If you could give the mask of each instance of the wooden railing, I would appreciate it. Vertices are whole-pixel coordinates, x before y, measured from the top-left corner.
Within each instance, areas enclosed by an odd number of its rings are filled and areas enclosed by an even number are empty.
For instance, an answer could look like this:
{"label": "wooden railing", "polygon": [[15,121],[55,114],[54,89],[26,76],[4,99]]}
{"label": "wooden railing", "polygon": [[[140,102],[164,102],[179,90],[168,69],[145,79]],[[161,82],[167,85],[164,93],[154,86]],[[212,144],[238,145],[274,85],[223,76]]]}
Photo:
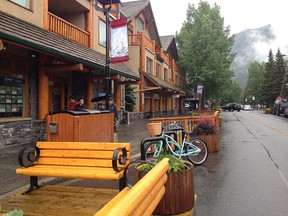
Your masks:
{"label": "wooden railing", "polygon": [[48,28],[49,30],[67,38],[75,41],[83,45],[88,47],[89,45],[89,36],[90,36],[89,32],[87,32],[68,22],[53,14],[48,12]]}
{"label": "wooden railing", "polygon": [[153,52],[155,53],[155,43],[156,42],[152,41],[146,37],[144,33],[140,33],[142,34],[133,34],[128,36],[129,40],[129,46],[141,46],[142,43],[144,47],[149,49]]}
{"label": "wooden railing", "polygon": [[152,123],[161,122],[163,127],[165,131],[166,130],[168,129],[170,124],[172,123],[176,123],[183,126],[185,131],[192,131],[192,129],[195,124],[199,119],[202,115],[212,118],[215,123],[215,125],[220,127],[221,125],[220,117],[219,115],[219,111],[217,110],[197,110],[192,112],[193,114],[194,112],[196,113],[191,115],[193,116],[184,116],[176,117],[156,118],[151,118],[150,121]]}
{"label": "wooden railing", "polygon": [[161,50],[157,50],[156,53],[162,58],[163,58],[164,61],[169,64],[169,55],[166,54],[163,50],[164,49],[159,49]]}

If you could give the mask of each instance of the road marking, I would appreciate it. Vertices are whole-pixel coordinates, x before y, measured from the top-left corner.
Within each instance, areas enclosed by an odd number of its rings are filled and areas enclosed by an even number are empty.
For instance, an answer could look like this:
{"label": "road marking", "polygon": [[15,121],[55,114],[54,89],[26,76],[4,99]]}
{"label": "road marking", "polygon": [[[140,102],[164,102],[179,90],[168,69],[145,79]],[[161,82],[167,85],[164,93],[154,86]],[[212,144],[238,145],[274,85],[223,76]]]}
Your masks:
{"label": "road marking", "polygon": [[265,124],[262,122],[256,120],[254,121],[269,128],[285,136],[286,137],[288,137],[288,133],[286,133],[275,128],[270,126],[270,125]]}

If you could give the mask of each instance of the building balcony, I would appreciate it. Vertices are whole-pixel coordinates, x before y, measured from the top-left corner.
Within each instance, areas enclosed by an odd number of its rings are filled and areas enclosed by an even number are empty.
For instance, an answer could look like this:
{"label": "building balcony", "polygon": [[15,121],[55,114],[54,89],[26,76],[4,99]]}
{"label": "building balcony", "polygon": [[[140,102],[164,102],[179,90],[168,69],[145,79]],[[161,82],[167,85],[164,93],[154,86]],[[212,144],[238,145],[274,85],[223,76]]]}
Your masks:
{"label": "building balcony", "polygon": [[89,47],[89,41],[90,33],[81,29],[80,28],[49,12],[48,13],[48,30],[49,30],[58,34],[69,39],[77,42],[85,46]]}
{"label": "building balcony", "polygon": [[148,49],[152,52],[155,53],[155,43],[156,42],[152,41],[145,36],[144,32],[143,32],[139,34],[132,34],[128,36],[129,46],[143,46],[141,47],[146,48]]}

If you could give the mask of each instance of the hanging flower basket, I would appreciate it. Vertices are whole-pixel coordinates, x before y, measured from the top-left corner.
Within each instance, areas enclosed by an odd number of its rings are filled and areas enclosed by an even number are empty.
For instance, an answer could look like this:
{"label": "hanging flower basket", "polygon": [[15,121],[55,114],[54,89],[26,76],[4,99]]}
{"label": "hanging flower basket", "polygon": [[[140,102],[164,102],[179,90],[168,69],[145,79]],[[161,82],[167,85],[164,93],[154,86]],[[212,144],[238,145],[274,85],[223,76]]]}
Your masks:
{"label": "hanging flower basket", "polygon": [[150,137],[153,137],[161,134],[162,130],[162,123],[160,122],[158,123],[150,123],[146,124],[146,127],[148,131]]}

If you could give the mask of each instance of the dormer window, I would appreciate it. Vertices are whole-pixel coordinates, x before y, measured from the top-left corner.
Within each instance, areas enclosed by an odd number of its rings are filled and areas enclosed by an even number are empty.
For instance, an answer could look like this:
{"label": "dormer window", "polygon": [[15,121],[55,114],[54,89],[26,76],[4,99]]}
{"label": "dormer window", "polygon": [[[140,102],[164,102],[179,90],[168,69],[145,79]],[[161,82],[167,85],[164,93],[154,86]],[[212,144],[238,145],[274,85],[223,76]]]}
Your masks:
{"label": "dormer window", "polygon": [[137,33],[141,33],[144,29],[144,21],[140,18],[138,18],[137,21]]}

